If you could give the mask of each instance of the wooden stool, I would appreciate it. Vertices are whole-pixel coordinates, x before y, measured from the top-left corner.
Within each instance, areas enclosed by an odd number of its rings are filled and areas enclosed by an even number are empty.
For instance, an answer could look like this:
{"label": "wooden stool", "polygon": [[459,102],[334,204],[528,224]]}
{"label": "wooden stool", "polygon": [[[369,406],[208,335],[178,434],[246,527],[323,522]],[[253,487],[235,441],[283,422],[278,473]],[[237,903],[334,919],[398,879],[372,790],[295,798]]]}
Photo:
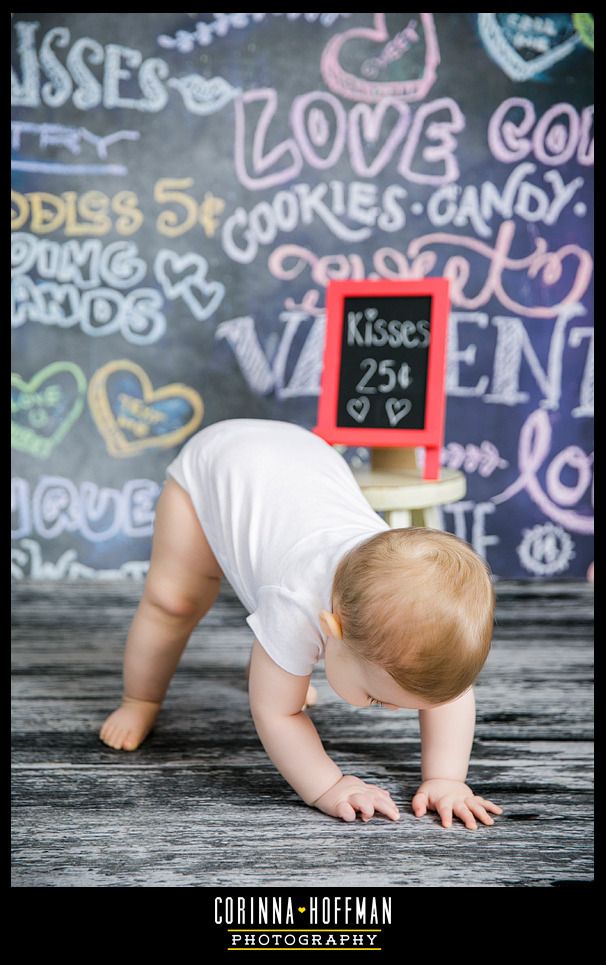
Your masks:
{"label": "wooden stool", "polygon": [[424,480],[416,464],[415,450],[395,447],[371,448],[371,470],[354,470],[354,475],[364,495],[373,509],[384,513],[385,519],[391,528],[414,526],[423,526],[439,528],[439,515],[435,507],[462,499],[466,493],[466,479],[462,472],[442,468],[439,480]]}

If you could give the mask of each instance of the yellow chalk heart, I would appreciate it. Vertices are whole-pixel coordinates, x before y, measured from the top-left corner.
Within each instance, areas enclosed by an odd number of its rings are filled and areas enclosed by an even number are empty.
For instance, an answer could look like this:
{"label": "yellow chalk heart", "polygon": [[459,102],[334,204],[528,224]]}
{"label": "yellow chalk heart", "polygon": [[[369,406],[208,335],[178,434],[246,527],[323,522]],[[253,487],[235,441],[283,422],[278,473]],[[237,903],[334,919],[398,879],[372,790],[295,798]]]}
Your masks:
{"label": "yellow chalk heart", "polygon": [[[149,447],[164,448],[178,445],[200,425],[205,406],[199,394],[188,386],[176,383],[155,389],[145,371],[136,363],[122,359],[111,361],[98,370],[90,380],[88,395],[90,410],[110,454],[115,457],[127,457],[136,454]],[[171,400],[186,405],[192,413],[186,424],[174,426],[166,417],[166,413],[159,410],[162,403]],[[134,380],[132,392],[124,391],[111,400],[108,391],[108,380],[129,377]],[[119,402],[124,410],[119,414],[113,409]],[[165,431],[162,427],[162,421],[169,422],[169,426]],[[158,425],[158,431],[154,431],[154,425]]]}
{"label": "yellow chalk heart", "polygon": [[302,906],[304,907],[298,907],[298,911],[301,913],[302,913],[306,911],[306,907]]}

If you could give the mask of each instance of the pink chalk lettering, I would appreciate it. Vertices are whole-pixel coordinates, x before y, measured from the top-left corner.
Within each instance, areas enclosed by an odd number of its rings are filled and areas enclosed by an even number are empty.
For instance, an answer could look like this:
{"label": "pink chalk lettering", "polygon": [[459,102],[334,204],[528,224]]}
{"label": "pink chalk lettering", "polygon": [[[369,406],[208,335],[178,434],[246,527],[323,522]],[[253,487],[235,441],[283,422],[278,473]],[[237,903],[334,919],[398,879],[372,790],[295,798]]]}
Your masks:
{"label": "pink chalk lettering", "polygon": [[[521,491],[526,491],[532,500],[548,518],[573,532],[591,534],[594,530],[593,516],[585,515],[562,507],[578,504],[592,480],[591,466],[593,462],[593,454],[586,454],[577,446],[567,447],[555,456],[547,468],[545,477],[546,493],[542,488],[538,475],[550,453],[552,432],[548,414],[543,410],[537,410],[528,417],[520,432],[518,454],[519,478],[501,493],[492,497],[492,501],[498,504],[508,501]],[[560,476],[566,465],[578,472],[577,485],[570,487],[562,483]]]}
{"label": "pink chalk lettering", "polygon": [[[360,256],[337,254],[319,257],[303,246],[288,244],[277,247],[270,255],[268,261],[269,270],[277,279],[292,281],[308,270],[315,285],[325,286],[332,279],[362,278],[422,278],[434,273],[449,278],[451,283],[450,296],[453,307],[474,310],[487,304],[494,297],[515,315],[521,314],[531,318],[554,318],[567,306],[580,302],[590,283],[593,265],[592,256],[578,245],[566,245],[554,252],[549,252],[544,238],[535,239],[535,249],[528,256],[517,259],[509,257],[515,230],[514,221],[506,221],[501,225],[494,247],[476,239],[440,232],[421,236],[411,241],[405,253],[389,247],[378,249],[373,256],[373,271],[366,270]],[[516,290],[528,289],[528,281],[540,278],[540,304],[520,304],[506,292],[505,272],[509,285]],[[551,286],[561,283],[567,258],[573,266],[567,277],[567,288],[552,305],[545,305],[545,296]],[[468,286],[472,281],[482,286],[476,295],[469,294]],[[483,273],[480,259],[487,260]],[[472,269],[470,258],[476,256]]]}
{"label": "pink chalk lettering", "polygon": [[[380,71],[387,61],[385,44],[396,40],[390,37],[384,13],[375,13],[372,28],[352,28],[332,37],[324,49],[321,60],[321,70],[323,78],[330,90],[348,99],[373,103],[379,102],[383,97],[398,97],[408,101],[422,100],[436,81],[436,69],[440,61],[439,47],[432,13],[420,13],[419,17],[425,46],[425,57],[420,76],[404,81],[382,81],[364,78],[372,64],[371,71]],[[346,56],[348,63],[353,62],[359,64],[355,74],[341,66],[345,46],[349,46]],[[409,43],[418,44],[421,39],[415,29],[409,32]],[[377,57],[373,57],[373,46],[377,51]],[[404,57],[403,45],[399,44],[401,52]]]}
{"label": "pink chalk lettering", "polygon": [[[429,246],[433,248],[445,245],[451,248],[461,247],[486,258],[489,264],[485,283],[475,298],[466,295],[465,288],[471,276],[477,277],[477,271],[472,272],[468,259],[460,255],[450,256],[440,272],[451,281],[451,300],[456,307],[475,309],[486,304],[492,297],[496,297],[503,306],[513,312],[539,318],[553,317],[563,306],[580,301],[587,290],[592,274],[593,260],[589,252],[574,244],[566,245],[554,252],[548,252],[546,239],[535,238],[535,249],[528,256],[518,259],[509,257],[515,231],[515,222],[506,221],[500,226],[494,248],[475,238],[465,238],[445,233],[435,233],[412,240],[408,248],[409,258],[419,254],[423,248]],[[546,288],[562,281],[564,263],[568,258],[572,259],[574,276],[566,294],[557,304],[532,306],[519,303],[505,291],[503,275],[505,271],[521,272],[526,268],[526,277],[532,280],[540,276],[541,283]],[[515,285],[519,289],[519,277]]]}
{"label": "pink chalk lettering", "polygon": [[[423,105],[417,110],[404,148],[398,166],[398,173],[415,183],[440,185],[456,181],[459,175],[459,168],[455,153],[457,142],[453,134],[462,131],[465,126],[465,118],[456,102],[450,98],[444,97]],[[414,157],[421,138],[423,127],[427,119],[443,110],[450,113],[450,120],[434,121],[427,124],[426,135],[428,140],[438,142],[434,145],[427,145],[421,152],[422,159],[428,164],[444,163],[444,170],[442,174],[437,173],[415,172],[412,167]]]}
{"label": "pink chalk lettering", "polygon": [[[236,173],[241,184],[249,190],[258,190],[275,186],[296,177],[301,170],[303,163],[301,152],[293,138],[288,138],[268,152],[264,153],[265,144],[268,128],[276,113],[277,101],[277,92],[271,88],[248,91],[235,99],[235,154],[234,158]],[[255,130],[252,147],[252,175],[247,172],[245,155],[246,135],[246,106],[259,101],[263,103],[262,111]],[[271,173],[265,173],[285,158],[290,157],[290,162],[278,170]]]}
{"label": "pink chalk lettering", "polygon": [[[356,174],[363,177],[374,177],[380,173],[391,159],[397,147],[407,133],[410,123],[410,109],[407,104],[392,98],[385,98],[374,107],[361,103],[355,105],[350,112],[349,139],[349,149],[351,165]],[[367,163],[363,145],[377,145],[385,116],[388,111],[395,112],[396,116],[391,130],[373,161]]]}
{"label": "pink chalk lettering", "polygon": [[[347,119],[344,108],[334,95],[320,92],[310,92],[295,99],[291,107],[290,118],[292,129],[305,160],[315,168],[324,169],[332,167],[338,160],[342,153],[345,142],[347,123]],[[317,104],[326,103],[334,117],[335,133],[331,136],[335,139],[331,149],[326,157],[319,156],[314,146],[325,146],[332,126],[325,115],[320,113],[320,108],[316,106],[310,114],[310,119],[306,123],[305,112],[309,104]]]}
{"label": "pink chalk lettering", "polygon": [[[549,108],[537,123],[535,108],[530,100],[520,97],[512,97],[502,102],[491,117],[488,127],[488,143],[493,156],[504,163],[512,163],[527,158],[531,153],[539,162],[552,166],[559,166],[568,162],[576,155],[576,161],[585,166],[593,165],[593,138],[591,134],[593,123],[593,105],[584,108],[580,115],[573,105],[566,103],[558,103]],[[521,111],[521,117],[516,121],[512,120],[510,114]],[[567,123],[553,123],[562,116]]]}

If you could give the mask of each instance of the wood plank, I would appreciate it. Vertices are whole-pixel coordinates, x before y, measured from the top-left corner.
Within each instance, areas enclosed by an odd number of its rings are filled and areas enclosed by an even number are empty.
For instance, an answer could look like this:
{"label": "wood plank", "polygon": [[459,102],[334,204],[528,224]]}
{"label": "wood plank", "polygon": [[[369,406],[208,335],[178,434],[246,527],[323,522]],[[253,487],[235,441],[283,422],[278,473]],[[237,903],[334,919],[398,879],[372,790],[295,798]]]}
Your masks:
{"label": "wood plank", "polygon": [[244,671],[252,638],[242,607],[225,581],[217,603],[193,634],[153,732],[138,751],[127,754],[108,749],[98,738],[98,726],[120,697],[123,642],[141,592],[141,584],[15,584],[13,588],[13,885],[17,887],[290,887],[294,886],[358,887],[362,875],[365,887],[536,887],[592,879],[592,588],[584,584],[497,583],[498,607],[493,649],[477,684],[477,727],[468,782],[480,793],[502,805],[505,811],[492,827],[470,832],[459,824],[443,830],[433,814],[419,820],[412,815],[409,803],[421,777],[416,713],[351,708],[333,694],[320,668],[315,675],[321,702],[309,711],[329,752],[342,768],[388,788],[400,805],[403,817],[397,824],[380,819],[348,826],[304,805],[267,760],[250,718]]}

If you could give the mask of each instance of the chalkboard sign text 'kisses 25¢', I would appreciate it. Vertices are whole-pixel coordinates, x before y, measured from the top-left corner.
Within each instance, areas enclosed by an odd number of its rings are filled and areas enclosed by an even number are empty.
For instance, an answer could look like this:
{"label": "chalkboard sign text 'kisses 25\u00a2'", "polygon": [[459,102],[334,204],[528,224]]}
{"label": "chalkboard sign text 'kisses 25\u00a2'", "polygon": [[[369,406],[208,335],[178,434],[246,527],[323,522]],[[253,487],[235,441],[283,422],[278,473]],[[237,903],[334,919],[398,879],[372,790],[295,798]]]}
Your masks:
{"label": "chalkboard sign text 'kisses 25\u00a2'", "polygon": [[444,384],[447,326],[449,306],[448,279],[429,278],[414,281],[385,281],[381,280],[333,281],[328,286],[324,355],[317,425],[312,430],[328,442],[375,447],[423,447],[426,451],[424,478],[438,479],[440,454],[444,436],[445,396]]}

